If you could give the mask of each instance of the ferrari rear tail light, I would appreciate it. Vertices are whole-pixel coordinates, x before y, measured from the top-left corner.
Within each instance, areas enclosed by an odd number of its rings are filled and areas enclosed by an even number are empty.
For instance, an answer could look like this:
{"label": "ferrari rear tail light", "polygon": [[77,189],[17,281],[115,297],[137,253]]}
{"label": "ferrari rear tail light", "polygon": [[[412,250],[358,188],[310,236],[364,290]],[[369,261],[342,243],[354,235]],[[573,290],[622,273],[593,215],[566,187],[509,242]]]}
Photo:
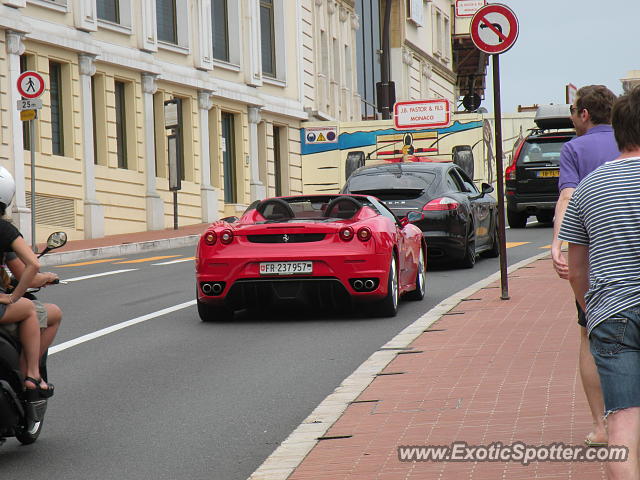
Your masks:
{"label": "ferrari rear tail light", "polygon": [[455,200],[451,198],[447,197],[443,197],[432,200],[423,206],[423,211],[445,211],[456,210],[460,204]]}
{"label": "ferrari rear tail light", "polygon": [[367,227],[362,227],[358,230],[357,235],[358,239],[363,242],[369,241],[372,235],[371,230]]}
{"label": "ferrari rear tail light", "polygon": [[233,241],[233,232],[228,229],[224,229],[220,235],[221,244],[222,243],[226,245],[229,244]]}
{"label": "ferrari rear tail light", "polygon": [[216,233],[214,232],[207,232],[204,236],[204,240],[207,245],[214,245],[216,242]]}
{"label": "ferrari rear tail light", "polygon": [[339,235],[342,240],[345,241],[350,241],[352,240],[354,236],[354,232],[352,228],[350,227],[344,227],[339,231]]}

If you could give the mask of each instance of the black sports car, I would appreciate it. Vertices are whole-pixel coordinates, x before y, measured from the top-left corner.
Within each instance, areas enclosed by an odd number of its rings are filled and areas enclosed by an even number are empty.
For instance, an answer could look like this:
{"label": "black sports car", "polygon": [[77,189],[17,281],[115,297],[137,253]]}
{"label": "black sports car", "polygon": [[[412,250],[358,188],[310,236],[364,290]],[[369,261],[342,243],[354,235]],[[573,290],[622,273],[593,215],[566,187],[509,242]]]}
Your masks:
{"label": "black sports car", "polygon": [[497,201],[490,193],[494,190],[489,184],[483,183],[481,192],[477,189],[473,182],[460,167],[450,162],[382,164],[360,168],[351,175],[342,189],[342,193],[371,195],[379,198],[400,218],[407,216],[410,221],[420,228],[427,243],[429,260],[455,261],[467,269],[474,266],[477,255],[481,253],[489,257],[499,256]]}

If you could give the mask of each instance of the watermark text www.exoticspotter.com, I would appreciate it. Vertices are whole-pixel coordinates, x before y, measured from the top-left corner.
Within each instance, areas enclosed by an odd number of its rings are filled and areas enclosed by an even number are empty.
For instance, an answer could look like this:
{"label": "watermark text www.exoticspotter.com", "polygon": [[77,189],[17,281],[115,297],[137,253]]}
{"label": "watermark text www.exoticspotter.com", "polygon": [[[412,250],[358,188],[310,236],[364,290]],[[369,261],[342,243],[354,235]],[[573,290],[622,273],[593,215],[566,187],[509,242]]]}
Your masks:
{"label": "watermark text www.exoticspotter.com", "polygon": [[626,461],[628,454],[628,448],[615,446],[596,448],[590,448],[585,446],[569,445],[562,443],[555,443],[548,445],[528,445],[522,442],[515,442],[509,445],[505,445],[500,442],[495,442],[488,445],[470,445],[465,442],[455,442],[449,445],[398,446],[398,460],[405,462],[440,462],[444,461],[471,462],[516,462],[526,466],[532,462],[583,462]]}

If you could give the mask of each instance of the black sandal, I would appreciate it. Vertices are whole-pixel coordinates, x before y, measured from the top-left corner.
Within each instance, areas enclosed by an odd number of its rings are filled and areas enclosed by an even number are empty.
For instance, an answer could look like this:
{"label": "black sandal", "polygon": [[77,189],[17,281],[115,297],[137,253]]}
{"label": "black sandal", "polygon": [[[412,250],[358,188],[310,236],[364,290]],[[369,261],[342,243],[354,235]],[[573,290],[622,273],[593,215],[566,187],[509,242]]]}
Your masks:
{"label": "black sandal", "polygon": [[31,388],[24,387],[24,397],[25,401],[30,402],[34,402],[39,401],[41,397],[40,398],[39,385],[41,380],[36,379],[28,376],[24,378],[24,382],[30,382],[34,384],[35,388],[31,389]]}
{"label": "black sandal", "polygon": [[51,398],[54,394],[54,385],[51,383],[47,382],[48,388],[44,389],[38,384],[38,388],[39,392],[41,398]]}
{"label": "black sandal", "polygon": [[42,379],[36,379],[32,377],[25,377],[25,382],[28,381],[34,384],[37,387],[34,389],[29,389],[25,387],[25,396],[27,399],[27,401],[36,401],[42,398],[51,398],[54,393],[54,385],[49,383],[48,384],[48,388],[45,389],[40,386]]}

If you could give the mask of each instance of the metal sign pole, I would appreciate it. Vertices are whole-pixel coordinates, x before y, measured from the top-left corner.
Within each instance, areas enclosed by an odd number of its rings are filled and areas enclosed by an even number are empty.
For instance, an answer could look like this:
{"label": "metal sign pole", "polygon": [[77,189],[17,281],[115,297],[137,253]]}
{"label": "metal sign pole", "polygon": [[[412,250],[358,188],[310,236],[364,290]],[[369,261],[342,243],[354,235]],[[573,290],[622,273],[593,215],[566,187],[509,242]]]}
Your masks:
{"label": "metal sign pole", "polygon": [[499,54],[493,54],[493,82],[494,104],[495,138],[497,181],[498,193],[498,208],[499,230],[500,256],[501,288],[501,300],[509,300],[508,285],[507,264],[506,241],[505,216],[504,200],[503,161],[501,118],[500,82],[499,67]]}
{"label": "metal sign pole", "polygon": [[36,204],[35,181],[35,157],[36,159],[35,150],[35,120],[33,119],[29,121],[30,137],[30,147],[31,169],[31,243],[33,252],[37,254],[36,235]]}

